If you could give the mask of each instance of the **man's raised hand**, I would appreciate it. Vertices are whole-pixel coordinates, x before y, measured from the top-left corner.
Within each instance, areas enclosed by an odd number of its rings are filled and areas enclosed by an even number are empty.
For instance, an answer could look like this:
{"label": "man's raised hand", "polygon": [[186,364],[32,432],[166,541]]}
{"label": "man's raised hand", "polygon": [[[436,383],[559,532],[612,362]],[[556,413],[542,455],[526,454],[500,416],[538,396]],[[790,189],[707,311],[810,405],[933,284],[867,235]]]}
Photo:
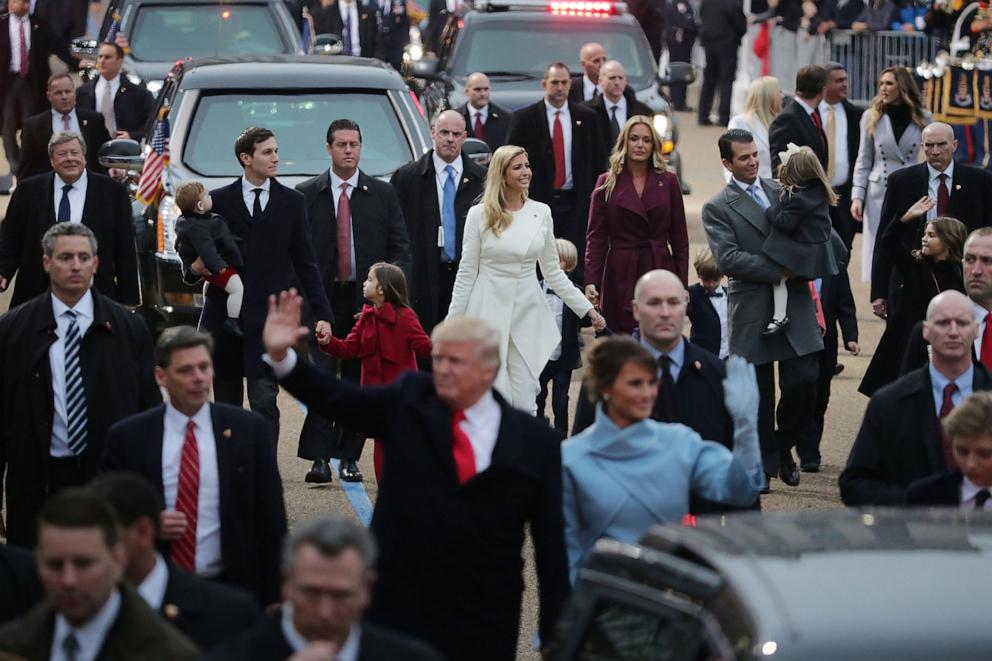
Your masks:
{"label": "man's raised hand", "polygon": [[301,313],[302,299],[294,288],[288,291],[283,291],[277,296],[271,294],[269,298],[268,313],[262,335],[263,342],[267,353],[274,361],[280,361],[286,357],[289,348],[296,344],[299,339],[308,335],[311,331],[306,327],[301,325]]}

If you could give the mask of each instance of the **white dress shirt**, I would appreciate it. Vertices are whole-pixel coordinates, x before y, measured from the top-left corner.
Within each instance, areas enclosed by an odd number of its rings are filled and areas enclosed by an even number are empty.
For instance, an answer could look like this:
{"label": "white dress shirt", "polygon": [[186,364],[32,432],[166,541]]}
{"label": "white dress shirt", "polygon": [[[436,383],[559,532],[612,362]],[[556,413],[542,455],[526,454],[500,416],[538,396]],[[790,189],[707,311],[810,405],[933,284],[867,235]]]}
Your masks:
{"label": "white dress shirt", "polygon": [[[556,326],[560,332],[563,332],[563,315],[564,303],[560,297],[542,280],[541,287],[545,294],[546,301],[554,319]],[[561,356],[562,344],[560,341],[549,358],[550,361],[558,360]]]}
{"label": "white dress shirt", "polygon": [[359,14],[357,4],[354,0],[349,1],[343,0],[338,3],[343,28],[346,22],[346,14],[350,14],[347,20],[350,24],[352,55],[356,56],[361,54],[361,47],[359,25]]}
{"label": "white dress shirt", "polygon": [[[69,449],[68,440],[65,393],[65,338],[71,319],[64,313],[71,309],[52,293],[53,314],[56,322],[56,341],[49,347],[49,359],[52,378],[53,398],[54,402],[51,440],[49,452],[53,457],[72,457],[76,455]],[[92,292],[88,290],[72,309],[76,314],[76,321],[81,340],[85,338],[86,333],[93,321],[94,315]]]}
{"label": "white dress shirt", "polygon": [[485,125],[487,121],[489,112],[488,109],[489,104],[487,104],[481,108],[476,108],[470,104],[468,106],[470,121],[469,125],[467,128],[471,138],[474,134],[473,133],[476,117],[479,116],[483,125]]}
{"label": "white dress shirt", "polygon": [[[945,182],[949,197],[953,194],[953,177],[954,161],[952,160],[946,169],[941,173],[927,163],[928,177],[928,194],[930,198],[935,201],[938,199],[938,190],[940,182],[939,175],[944,174],[948,176]],[[935,204],[927,213],[926,217],[927,221],[934,220],[937,216],[937,207]]]}
{"label": "white dress shirt", "polygon": [[[68,197],[70,206],[70,215],[69,222],[76,223],[82,223],[82,212],[84,208],[88,183],[87,172],[84,168],[81,176],[72,186],[68,193]],[[63,186],[67,183],[62,180],[58,174],[54,174],[53,199],[53,222],[57,219],[63,193]]]}
{"label": "white dress shirt", "polygon": [[[355,173],[347,180],[342,179],[333,172],[333,169],[329,169],[333,209],[336,217],[339,202],[342,189],[342,184],[348,183],[347,194],[349,202],[352,198],[359,179],[359,170],[356,169]],[[357,281],[354,230],[355,221],[354,210],[351,211],[351,228],[349,232],[351,245],[350,247],[351,257],[351,269],[349,281]],[[439,205],[441,199],[439,196]],[[362,274],[364,280],[365,274]]]}
{"label": "white dress shirt", "polygon": [[602,91],[598,84],[589,79],[585,73],[582,77],[583,85],[583,100],[588,102],[594,98],[597,90],[600,95]]}
{"label": "white dress shirt", "polygon": [[972,300],[972,302],[977,322],[979,327],[979,331],[974,344],[975,355],[980,359],[981,355],[982,341],[985,333],[989,330],[986,323],[986,318],[989,313],[987,309]]}
{"label": "white dress shirt", "polygon": [[[490,466],[494,447],[498,436],[502,413],[490,389],[473,405],[465,409],[465,420],[460,423],[460,428],[467,434],[472,445],[476,463],[476,472],[481,473]],[[286,357],[279,361],[273,360],[267,353],[262,356],[263,362],[270,366],[277,380],[284,378],[294,369],[298,360],[298,355],[294,349],[289,349]]]}
{"label": "white dress shirt", "polygon": [[168,566],[162,556],[157,552],[154,553],[155,561],[153,568],[137,588],[138,593],[153,610],[157,611],[161,609],[167,587],[169,576]]}
{"label": "white dress shirt", "polygon": [[251,216],[253,211],[255,195],[253,191],[256,188],[261,188],[262,192],[259,196],[261,207],[263,211],[266,207],[269,199],[269,194],[271,183],[271,179],[267,178],[260,186],[256,186],[250,182],[244,177],[241,178],[242,186],[242,194],[249,216]]}
{"label": "white dress shirt", "polygon": [[716,312],[720,320],[721,330],[721,335],[719,355],[719,359],[725,359],[729,354],[728,312],[728,291],[726,287],[722,285],[717,288],[713,295],[706,294],[709,302]]}
{"label": "white dress shirt", "polygon": [[568,103],[564,103],[561,108],[554,108],[545,98],[544,102],[546,109],[549,133],[553,142],[556,113],[561,112],[560,119],[563,133],[565,169],[566,173],[565,180],[562,190],[568,190],[573,188],[571,156],[572,142],[572,129]]}
{"label": "white dress shirt", "polygon": [[627,107],[627,100],[622,94],[619,100],[615,102],[609,99],[604,95],[603,100],[607,115],[607,123],[611,121],[613,107],[617,106],[616,115],[617,121],[620,128],[622,130],[628,118]]}
{"label": "white dress shirt", "polygon": [[21,69],[20,54],[20,24],[24,22],[24,36],[26,49],[30,55],[31,37],[31,26],[28,14],[20,18],[10,15],[9,26],[9,32],[11,56],[10,63],[10,72],[19,73]]}
{"label": "white dress shirt", "polygon": [[120,73],[109,81],[102,76],[98,77],[95,88],[96,111],[102,113],[103,109],[102,105],[104,90],[109,84],[111,99],[115,99],[120,87]]}
{"label": "white dress shirt", "polygon": [[847,183],[850,166],[850,159],[847,140],[848,124],[846,112],[843,103],[828,104],[825,100],[818,104],[825,132],[827,125],[827,120],[831,106],[833,108],[835,129],[834,136],[834,163],[835,167],[834,174],[831,184],[835,187],[841,186]]}
{"label": "white dress shirt", "polygon": [[[982,487],[975,484],[969,480],[967,476],[962,476],[961,491],[959,509],[966,511],[974,511],[976,503],[975,499],[978,493],[983,490],[989,491],[991,487]],[[992,511],[992,497],[983,504],[982,511]]]}
{"label": "white dress shirt", "polygon": [[63,641],[70,633],[74,634],[79,647],[74,656],[75,661],[94,661],[102,648],[106,635],[114,623],[119,612],[121,604],[121,598],[118,590],[114,589],[106,602],[96,614],[80,628],[73,628],[61,614],[56,614],[50,657],[49,661],[68,661],[63,648]]}
{"label": "white dress shirt", "polygon": [[[208,402],[192,417],[199,455],[199,487],[197,517],[195,561],[196,575],[212,577],[222,573],[219,476],[216,447],[210,406]],[[167,403],[165,411],[162,450],[162,477],[166,510],[175,511],[182,450],[189,418]]]}
{"label": "white dress shirt", "polygon": [[[53,135],[66,131],[62,113],[53,110],[51,111],[52,119],[52,127]],[[69,131],[81,133],[78,119],[75,108],[69,113]]]}
{"label": "white dress shirt", "polygon": [[[293,609],[290,603],[284,602],[281,607],[281,628],[285,639],[294,653],[298,653],[308,646],[309,642],[299,632],[293,623]],[[351,627],[347,640],[338,652],[334,655],[333,661],[357,661],[359,657],[361,636],[361,627],[358,623]]]}

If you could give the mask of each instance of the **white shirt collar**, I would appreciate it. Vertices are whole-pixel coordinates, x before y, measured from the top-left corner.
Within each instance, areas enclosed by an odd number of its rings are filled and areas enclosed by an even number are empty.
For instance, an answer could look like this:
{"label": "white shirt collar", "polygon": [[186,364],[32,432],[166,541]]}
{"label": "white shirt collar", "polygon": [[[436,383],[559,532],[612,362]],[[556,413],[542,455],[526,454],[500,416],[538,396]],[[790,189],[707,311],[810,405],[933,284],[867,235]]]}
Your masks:
{"label": "white shirt collar", "polygon": [[627,106],[627,102],[626,98],[621,94],[619,101],[614,102],[607,98],[604,93],[602,97],[603,102],[608,114],[614,105],[618,107],[618,109],[624,111],[626,114]]}
{"label": "white shirt collar", "polygon": [[962,504],[970,502],[973,506],[976,495],[983,490],[992,490],[992,487],[982,487],[977,485],[972,482],[964,475],[962,475],[961,495],[961,499],[960,501]]}
{"label": "white shirt collar", "polygon": [[928,162],[927,165],[929,176],[929,180],[932,181],[936,179],[941,174],[947,175],[948,179],[953,180],[954,161],[952,160],[947,167],[942,173],[934,168]]}
{"label": "white shirt collar", "polygon": [[247,197],[252,196],[255,188],[261,188],[266,193],[270,192],[271,178],[266,178],[264,182],[260,186],[256,186],[249,181],[243,175],[241,179],[242,185],[242,193],[243,197]]}
{"label": "white shirt collar", "polygon": [[449,165],[454,169],[456,180],[461,174],[463,167],[462,157],[460,153],[453,162],[448,163],[438,156],[436,151],[432,151],[432,158],[436,173],[439,178],[445,177],[444,172],[446,167]]}
{"label": "white shirt collar", "polygon": [[[77,181],[70,185],[75,189],[82,189],[86,187],[87,181],[87,170],[84,168],[80,177]],[[59,192],[66,183],[56,172],[54,175],[54,189]]]}
{"label": "white shirt collar", "polygon": [[[584,72],[582,77],[583,83],[583,98],[589,97],[593,97],[593,91],[599,88],[598,84],[590,80]],[[601,89],[599,93],[602,93]]]}
{"label": "white shirt collar", "polygon": [[494,407],[498,409],[498,405],[490,389],[475,403],[464,410],[465,416],[471,424],[476,425],[481,424],[488,416]]}
{"label": "white shirt collar", "polygon": [[762,194],[765,194],[761,183],[760,177],[755,180],[752,184],[747,184],[739,180],[732,176],[732,181],[742,190],[746,193],[752,185],[756,185]]}
{"label": "white shirt collar", "polygon": [[360,649],[361,633],[361,627],[358,623],[351,627],[348,637],[335,657],[335,661],[358,661]]}
{"label": "white shirt collar", "polygon": [[99,653],[107,633],[113,624],[118,614],[122,601],[118,587],[115,587],[106,602],[94,616],[80,627],[74,628],[70,625],[61,613],[56,614],[53,641],[53,650],[59,650],[55,658],[64,658],[62,647],[63,641],[70,632],[74,634],[79,647],[76,655],[76,659],[95,659]]}
{"label": "white shirt collar", "polygon": [[543,100],[545,105],[547,114],[549,118],[553,119],[556,112],[561,112],[563,118],[569,118],[569,106],[567,101],[563,104],[561,108],[556,108],[548,102],[546,98]]}
{"label": "white shirt collar", "polygon": [[53,294],[51,296],[53,304],[53,308],[54,318],[58,319],[61,316],[67,311],[71,309],[77,314],[85,317],[92,321],[94,314],[94,305],[93,301],[92,290],[88,290],[72,309]]}
{"label": "white shirt collar", "polygon": [[102,76],[99,77],[98,82],[102,82],[104,84],[109,84],[113,88],[120,86],[121,76],[120,72],[116,76],[110,79],[107,79]]}
{"label": "white shirt collar", "polygon": [[348,179],[346,181],[334,173],[333,169],[329,169],[331,187],[336,191],[340,190],[341,185],[346,182],[348,183],[351,190],[357,189],[360,170],[357,169],[353,175]]}
{"label": "white shirt collar", "polygon": [[155,561],[153,568],[137,588],[137,591],[153,610],[157,611],[161,609],[167,587],[169,576],[169,572],[168,567],[161,555],[157,552],[154,553]]}
{"label": "white shirt collar", "polygon": [[794,96],[794,101],[800,104],[800,105],[805,111],[807,115],[811,115],[814,111],[814,108],[811,106],[804,100],[798,96]]}
{"label": "white shirt collar", "polygon": [[188,416],[174,408],[171,403],[166,403],[165,417],[176,429],[185,430],[188,420],[192,419],[197,429],[207,429],[212,427],[212,422],[210,412],[210,402],[203,404],[199,410],[192,416]]}
{"label": "white shirt collar", "polygon": [[[489,111],[489,104],[487,104],[481,108],[476,108],[470,104],[468,104],[470,123],[474,122],[475,115],[477,114],[481,115],[481,118],[484,123],[487,118]],[[473,127],[471,125],[467,127],[470,132]]]}

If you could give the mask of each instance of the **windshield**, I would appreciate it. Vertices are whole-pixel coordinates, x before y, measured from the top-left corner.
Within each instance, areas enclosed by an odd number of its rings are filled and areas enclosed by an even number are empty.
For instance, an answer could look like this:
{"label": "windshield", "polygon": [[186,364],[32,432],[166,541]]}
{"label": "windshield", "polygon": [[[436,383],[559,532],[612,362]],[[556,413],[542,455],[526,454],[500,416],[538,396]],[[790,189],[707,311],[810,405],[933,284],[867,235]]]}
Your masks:
{"label": "windshield", "polygon": [[169,61],[177,59],[250,54],[283,54],[287,49],[278,31],[273,15],[265,5],[140,5],[130,37],[131,56],[140,61]]}
{"label": "windshield", "polygon": [[362,170],[372,176],[387,175],[415,158],[386,92],[348,92],[336,93],[299,91],[289,94],[257,94],[251,91],[232,90],[228,93],[202,97],[197,106],[183,153],[183,163],[202,176],[231,177],[242,175],[242,171],[232,153],[231,146],[245,126],[264,126],[274,132],[279,146],[279,174],[283,176],[299,176],[316,175],[330,166],[324,136],[331,121],[337,118],[351,118],[358,122],[362,131],[363,143],[360,164]]}
{"label": "windshield", "polygon": [[[548,62],[559,61],[567,63],[574,74],[581,71],[578,65],[578,52],[581,45],[591,41],[601,43],[611,59],[617,59],[624,65],[628,83],[638,90],[654,84],[655,74],[648,45],[639,27],[602,19],[590,21],[550,20],[516,21],[501,22],[493,21],[476,22],[462,32],[453,58],[450,74],[460,80],[477,71],[524,74],[539,80],[543,78],[545,66]],[[493,82],[498,82],[498,75]]]}

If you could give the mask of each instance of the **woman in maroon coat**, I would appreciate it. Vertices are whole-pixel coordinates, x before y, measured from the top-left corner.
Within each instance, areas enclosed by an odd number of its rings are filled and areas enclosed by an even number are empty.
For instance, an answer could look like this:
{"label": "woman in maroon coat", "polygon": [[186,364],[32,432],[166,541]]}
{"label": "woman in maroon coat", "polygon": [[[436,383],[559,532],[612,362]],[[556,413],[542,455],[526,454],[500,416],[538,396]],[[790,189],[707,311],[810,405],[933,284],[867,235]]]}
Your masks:
{"label": "woman in maroon coat", "polygon": [[648,116],[634,116],[628,120],[619,135],[610,160],[610,169],[599,177],[591,199],[585,254],[585,292],[590,301],[599,306],[615,331],[631,333],[635,325],[632,312],[634,286],[639,277],[650,270],[663,269],[673,272],[687,285],[688,271],[688,240],[682,193],[677,175],[665,170],[661,139]]}

